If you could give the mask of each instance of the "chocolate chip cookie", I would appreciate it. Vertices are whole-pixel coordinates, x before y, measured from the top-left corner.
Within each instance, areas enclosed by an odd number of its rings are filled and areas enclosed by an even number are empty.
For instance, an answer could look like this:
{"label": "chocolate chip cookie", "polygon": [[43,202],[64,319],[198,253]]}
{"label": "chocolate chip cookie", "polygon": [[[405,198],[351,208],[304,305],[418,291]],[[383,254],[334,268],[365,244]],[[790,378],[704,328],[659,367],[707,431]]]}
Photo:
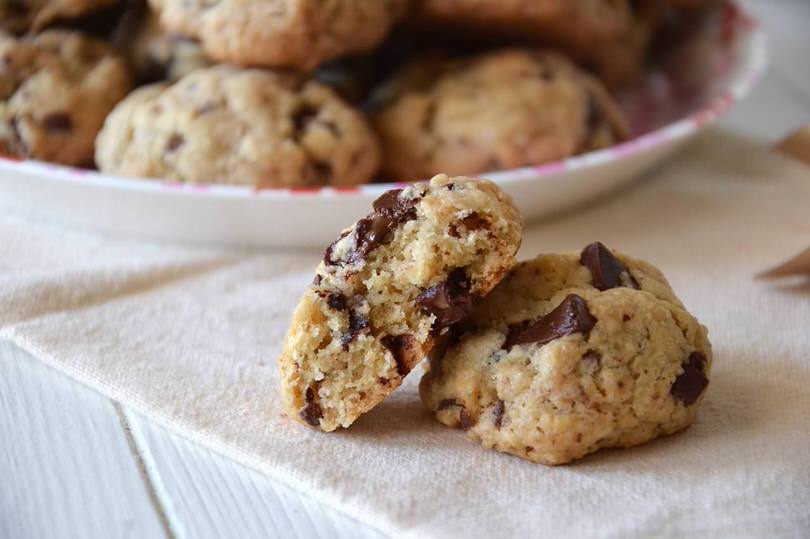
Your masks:
{"label": "chocolate chip cookie", "polygon": [[493,182],[439,175],[426,184],[416,184],[405,189],[388,191],[374,202],[374,211],[349,228],[327,249],[313,281],[296,310],[280,361],[283,400],[289,417],[327,432],[348,426],[390,394],[452,325],[464,320],[478,300],[489,292],[514,264],[521,237],[521,220],[514,204]]}
{"label": "chocolate chip cookie", "polygon": [[367,50],[381,41],[394,21],[402,14],[407,4],[406,0],[236,0],[216,0],[209,2],[178,0],[150,0],[151,4],[161,15],[161,23],[166,29],[198,38],[209,56],[217,60],[244,65],[256,65],[311,70],[327,60],[349,52]]}
{"label": "chocolate chip cookie", "polygon": [[431,25],[437,28],[453,28],[482,33],[487,36],[498,35],[512,39],[518,38],[559,48],[594,70],[612,86],[624,84],[638,79],[641,75],[648,41],[652,31],[651,24],[656,12],[656,2],[634,2],[630,0],[575,0],[538,2],[534,0],[502,0],[495,2],[488,0],[415,0],[413,19],[419,24]]}
{"label": "chocolate chip cookie", "polygon": [[23,33],[30,30],[39,30],[58,20],[67,20],[76,18],[101,9],[108,8],[116,4],[116,0],[0,0],[0,30],[15,33]]}
{"label": "chocolate chip cookie", "polygon": [[102,42],[75,32],[51,30],[38,35],[15,38],[0,33],[0,153],[11,156],[37,159],[69,165],[88,166],[93,162],[94,140],[103,123],[105,117],[119,100],[123,98],[131,88],[131,78],[124,61],[112,52],[109,46]]}
{"label": "chocolate chip cookie", "polygon": [[372,122],[382,142],[384,157],[383,170],[388,179],[417,180],[442,172],[450,174],[477,174],[489,171],[539,164],[610,145],[624,138],[628,129],[621,111],[601,83],[578,68],[564,57],[554,52],[514,48],[509,48],[461,59],[428,57],[412,62],[377,91]]}
{"label": "chocolate chip cookie", "polygon": [[97,141],[96,162],[102,171],[121,175],[170,179],[183,182],[237,184],[264,187],[292,187],[326,185],[343,186],[366,182],[375,174],[380,159],[377,141],[361,113],[345,103],[325,85],[312,81],[301,82],[298,77],[256,69],[241,69],[223,65],[195,71],[171,85],[157,84],[139,88],[117,106],[107,119]]}
{"label": "chocolate chip cookie", "polygon": [[439,353],[431,354],[430,369],[419,384],[423,404],[444,424],[466,429],[469,437],[484,446],[547,465],[563,464],[605,447],[630,447],[689,427],[709,381],[712,354],[706,331],[675,296],[661,272],[648,263],[612,252],[599,242],[586,247],[581,254],[544,255],[518,265],[482,302],[465,328]]}

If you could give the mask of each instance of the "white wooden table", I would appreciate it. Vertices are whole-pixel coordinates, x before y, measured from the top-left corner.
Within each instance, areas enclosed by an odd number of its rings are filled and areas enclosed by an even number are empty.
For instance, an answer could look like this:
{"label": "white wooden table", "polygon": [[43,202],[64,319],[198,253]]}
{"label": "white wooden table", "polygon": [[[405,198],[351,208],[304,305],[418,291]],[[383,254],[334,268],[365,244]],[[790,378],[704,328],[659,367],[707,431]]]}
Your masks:
{"label": "white wooden table", "polygon": [[[382,537],[380,533],[316,503],[306,496],[161,428],[137,414],[43,365],[35,358],[9,344],[0,342],[0,538],[78,537],[82,538],[153,537],[187,538],[228,537],[250,538],[257,537]],[[771,68],[751,98],[724,120],[726,126],[772,143],[810,121],[810,30],[810,0],[746,0],[747,6],[761,17],[770,36]]]}

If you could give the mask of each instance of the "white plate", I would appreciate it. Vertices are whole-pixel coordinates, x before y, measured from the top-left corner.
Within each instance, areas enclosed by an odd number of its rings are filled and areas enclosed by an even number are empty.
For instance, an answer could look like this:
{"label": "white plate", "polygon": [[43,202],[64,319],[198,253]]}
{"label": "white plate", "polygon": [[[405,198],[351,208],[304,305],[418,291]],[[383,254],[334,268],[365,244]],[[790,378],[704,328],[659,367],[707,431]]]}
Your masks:
{"label": "white plate", "polygon": [[[261,190],[229,186],[195,186],[160,181],[121,178],[89,171],[28,160],[18,161],[0,158],[0,199],[4,204],[65,223],[99,230],[160,240],[285,247],[323,247],[333,240],[338,231],[369,211],[372,200],[397,184],[375,184],[346,189],[321,188],[310,190],[271,189]],[[695,105],[695,95],[690,95],[691,111],[675,121],[651,130],[621,145],[545,165],[484,174],[496,182],[516,200],[526,219],[539,218],[605,194],[629,182],[666,158],[747,94],[766,65],[765,39],[757,23],[731,2],[727,5],[712,58],[710,73],[702,83],[699,102]],[[659,78],[651,77],[643,89],[625,100],[632,121],[637,112],[671,108],[676,100]]]}

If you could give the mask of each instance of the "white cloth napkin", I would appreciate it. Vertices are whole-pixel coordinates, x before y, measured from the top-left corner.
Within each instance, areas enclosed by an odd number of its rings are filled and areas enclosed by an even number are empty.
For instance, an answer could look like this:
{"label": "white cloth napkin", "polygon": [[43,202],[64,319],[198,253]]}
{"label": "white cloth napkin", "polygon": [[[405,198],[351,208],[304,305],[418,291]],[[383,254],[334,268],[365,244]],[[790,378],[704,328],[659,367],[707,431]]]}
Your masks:
{"label": "white cloth napkin", "polygon": [[700,139],[674,161],[635,187],[568,215],[527,226],[522,255],[529,258],[542,251],[575,250],[594,240],[659,264],[690,310],[709,328],[716,355],[711,384],[695,425],[686,432],[635,449],[604,451],[567,467],[548,468],[477,447],[459,431],[440,426],[423,410],[416,391],[419,368],[395,394],[345,432],[316,433],[284,418],[280,409],[276,360],[296,300],[310,281],[320,253],[239,252],[150,244],[85,234],[5,212],[0,219],[0,338],[11,340],[45,362],[192,439],[306,491],[323,502],[385,532],[406,537],[624,537],[629,535],[799,537],[810,528],[810,284],[772,284],[752,280],[753,275],[806,247],[810,233],[810,170],[728,134],[714,133]]}

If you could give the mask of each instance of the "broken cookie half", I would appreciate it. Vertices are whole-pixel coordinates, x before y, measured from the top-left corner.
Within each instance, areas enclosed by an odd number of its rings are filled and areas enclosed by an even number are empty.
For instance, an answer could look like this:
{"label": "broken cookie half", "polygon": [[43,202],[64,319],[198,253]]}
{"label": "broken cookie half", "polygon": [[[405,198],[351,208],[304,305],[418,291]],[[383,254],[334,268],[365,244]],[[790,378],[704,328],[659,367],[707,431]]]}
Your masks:
{"label": "broken cookie half", "polygon": [[450,327],[467,318],[476,302],[491,290],[514,265],[521,238],[521,216],[509,197],[490,181],[439,175],[426,183],[384,193],[373,204],[374,211],[344,231],[326,250],[314,279],[297,308],[279,361],[284,405],[289,416],[305,424],[328,431],[346,427],[389,395],[447,332]]}

